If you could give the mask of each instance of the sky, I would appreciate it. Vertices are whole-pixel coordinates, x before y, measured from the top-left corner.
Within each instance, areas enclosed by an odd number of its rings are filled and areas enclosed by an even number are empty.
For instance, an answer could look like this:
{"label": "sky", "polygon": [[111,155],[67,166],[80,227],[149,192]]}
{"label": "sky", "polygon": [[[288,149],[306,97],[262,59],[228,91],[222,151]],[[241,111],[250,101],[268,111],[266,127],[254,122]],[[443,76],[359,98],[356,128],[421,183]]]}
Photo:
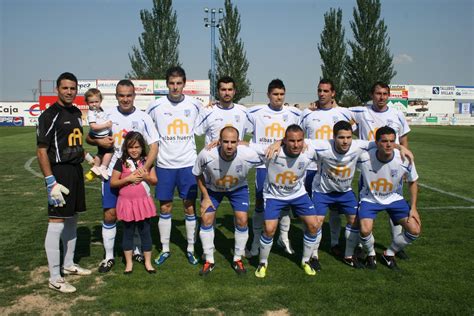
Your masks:
{"label": "sky", "polygon": [[[131,69],[128,55],[138,43],[138,39],[143,29],[139,15],[141,9],[152,9],[152,0],[0,0],[0,101],[32,101],[40,80],[54,80],[64,71],[71,71],[80,79],[122,79]],[[266,87],[272,79],[279,78],[284,81],[287,91],[286,101],[290,103],[310,102],[316,99],[316,86],[321,76],[321,61],[317,47],[324,24],[324,13],[331,8],[342,8],[347,41],[353,38],[350,25],[356,0],[234,0],[241,16],[241,34],[249,63],[248,77],[253,94],[242,102],[266,102]],[[392,80],[393,84],[428,84],[474,86],[474,0],[382,0],[382,17],[386,23],[397,76]],[[211,31],[204,27],[204,8],[222,8],[225,1],[207,0],[175,0],[172,7],[177,11],[180,37],[179,57],[189,79],[206,79],[210,63]]]}

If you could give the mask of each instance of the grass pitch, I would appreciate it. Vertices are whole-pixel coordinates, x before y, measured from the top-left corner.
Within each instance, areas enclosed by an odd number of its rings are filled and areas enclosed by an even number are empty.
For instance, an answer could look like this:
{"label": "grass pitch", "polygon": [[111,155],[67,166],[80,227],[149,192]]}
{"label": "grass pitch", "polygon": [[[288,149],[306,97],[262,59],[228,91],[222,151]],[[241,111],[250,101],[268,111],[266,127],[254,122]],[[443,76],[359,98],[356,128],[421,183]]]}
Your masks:
{"label": "grass pitch", "polygon": [[[421,237],[406,250],[411,260],[398,262],[402,271],[394,272],[379,264],[377,271],[353,270],[329,254],[329,238],[326,224],[320,251],[320,258],[323,269],[316,277],[307,277],[299,266],[302,247],[302,230],[298,219],[293,219],[290,236],[297,255],[287,256],[275,245],[270,256],[267,277],[259,280],[253,275],[257,263],[245,261],[248,272],[245,277],[238,277],[231,268],[233,241],[233,218],[229,203],[223,203],[218,211],[216,235],[216,269],[207,277],[197,276],[201,265],[192,266],[187,263],[185,256],[186,245],[183,213],[180,201],[175,201],[171,249],[172,255],[155,276],[147,274],[141,266],[135,265],[133,275],[122,275],[124,266],[121,262],[121,233],[120,224],[116,242],[117,265],[106,275],[96,272],[103,255],[101,228],[100,185],[98,181],[86,184],[88,212],[79,217],[78,240],[75,261],[94,271],[91,277],[67,277],[79,291],[70,295],[53,292],[47,288],[47,264],[44,248],[44,241],[47,225],[45,189],[35,157],[35,134],[33,128],[0,128],[2,167],[0,171],[0,274],[0,314],[93,314],[189,314],[193,315],[244,314],[263,314],[270,311],[288,314],[455,314],[472,315],[474,310],[473,279],[471,253],[474,248],[472,224],[474,220],[474,195],[472,188],[474,146],[474,131],[472,127],[413,127],[409,137],[410,148],[414,151],[421,185],[418,205],[423,225]],[[376,250],[379,254],[390,242],[387,217],[383,212],[378,218],[375,229]],[[155,257],[160,246],[155,218],[152,232]],[[196,248],[199,255],[201,247],[199,241]]]}

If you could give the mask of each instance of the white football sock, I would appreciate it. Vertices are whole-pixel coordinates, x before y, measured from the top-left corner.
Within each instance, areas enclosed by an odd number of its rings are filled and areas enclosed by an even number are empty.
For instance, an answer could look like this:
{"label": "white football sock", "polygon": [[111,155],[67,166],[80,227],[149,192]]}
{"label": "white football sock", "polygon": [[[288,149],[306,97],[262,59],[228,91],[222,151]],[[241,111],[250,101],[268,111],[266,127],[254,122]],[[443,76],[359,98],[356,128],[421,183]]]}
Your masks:
{"label": "white football sock", "polygon": [[401,234],[402,234],[403,229],[402,225],[395,225],[391,219],[390,217],[389,219],[389,224],[390,224],[392,240],[397,236]]}
{"label": "white football sock", "polygon": [[205,260],[211,263],[214,263],[214,238],[215,234],[213,226],[205,226],[201,225],[199,233],[199,237],[200,237],[203,249],[203,252],[205,256]]}
{"label": "white football sock", "polygon": [[50,274],[50,282],[55,282],[61,277],[60,270],[60,251],[59,246],[60,242],[61,234],[64,228],[64,222],[49,222],[46,236],[45,241],[45,249],[47,257],[48,262],[48,266]]}
{"label": "white football sock", "polygon": [[74,217],[70,218],[66,218],[64,221],[64,228],[62,232],[61,239],[62,239],[64,259],[63,266],[68,268],[74,265],[73,259],[74,259],[76,245],[77,237],[77,213]]}
{"label": "white football sock", "polygon": [[358,228],[354,228],[349,224],[347,224],[345,230],[346,245],[345,250],[345,256],[346,258],[351,257],[353,256],[355,247],[356,247],[359,242],[359,233],[360,233]]}
{"label": "white football sock", "polygon": [[283,241],[288,242],[289,240],[288,234],[290,229],[291,222],[291,218],[289,214],[290,210],[289,208],[286,208],[281,211],[281,215],[279,223],[280,233],[280,237]]}
{"label": "white football sock", "polygon": [[318,258],[318,252],[322,237],[322,228],[320,228],[317,232],[316,239],[315,243],[313,247],[312,257]]}
{"label": "white football sock", "polygon": [[313,250],[317,240],[317,235],[312,235],[308,232],[304,232],[303,248],[303,252],[302,263],[305,263],[309,261],[313,253]]}
{"label": "white football sock", "polygon": [[395,256],[396,253],[403,249],[417,239],[420,236],[411,234],[406,231],[398,235],[393,239],[392,243],[385,253],[388,256]]}
{"label": "white football sock", "polygon": [[188,244],[187,249],[188,252],[190,252],[194,253],[194,246],[196,238],[196,216],[194,215],[185,215],[185,223],[187,239]]}
{"label": "white football sock", "polygon": [[260,257],[259,262],[262,263],[266,264],[268,263],[268,259],[273,243],[273,238],[267,237],[266,238],[265,234],[261,234],[260,241]]}
{"label": "white football sock", "polygon": [[245,253],[245,247],[248,240],[249,234],[248,228],[247,226],[243,227],[238,227],[240,226],[235,225],[234,235],[235,241],[235,245],[233,261],[241,260],[242,257]]}
{"label": "white football sock", "polygon": [[162,245],[162,252],[169,252],[170,250],[170,240],[172,221],[172,215],[170,214],[166,214],[160,213],[158,224],[158,228],[160,235],[160,241]]}
{"label": "white football sock", "polygon": [[105,252],[105,260],[115,259],[114,258],[114,245],[116,233],[116,223],[105,223],[103,222],[102,226],[102,230],[103,244]]}
{"label": "white football sock", "polygon": [[374,237],[372,233],[366,237],[360,236],[360,240],[363,247],[366,251],[369,256],[375,256],[375,251],[374,247],[375,241]]}

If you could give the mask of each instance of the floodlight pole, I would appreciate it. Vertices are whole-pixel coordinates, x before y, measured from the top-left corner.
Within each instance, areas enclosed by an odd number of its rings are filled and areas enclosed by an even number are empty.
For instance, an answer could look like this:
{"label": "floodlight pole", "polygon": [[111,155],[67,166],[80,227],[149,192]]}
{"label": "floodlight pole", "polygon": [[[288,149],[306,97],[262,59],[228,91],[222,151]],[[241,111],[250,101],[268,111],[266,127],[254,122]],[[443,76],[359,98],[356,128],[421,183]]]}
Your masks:
{"label": "floodlight pole", "polygon": [[[204,11],[206,15],[204,19],[204,26],[210,28],[211,28],[211,56],[210,91],[210,102],[214,101],[215,92],[216,86],[215,88],[216,83],[215,54],[215,29],[221,27],[221,23],[223,20],[223,9],[221,8],[217,9],[213,8],[211,9],[205,8]],[[216,20],[216,13],[218,14],[218,18]]]}

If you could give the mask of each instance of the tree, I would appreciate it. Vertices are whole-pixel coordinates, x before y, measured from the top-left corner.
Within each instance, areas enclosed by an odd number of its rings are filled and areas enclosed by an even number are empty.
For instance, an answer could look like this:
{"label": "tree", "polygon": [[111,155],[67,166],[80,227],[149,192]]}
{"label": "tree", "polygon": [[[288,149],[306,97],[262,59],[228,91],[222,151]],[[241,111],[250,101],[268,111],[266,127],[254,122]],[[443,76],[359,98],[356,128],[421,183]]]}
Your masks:
{"label": "tree", "polygon": [[132,46],[133,53],[129,55],[132,70],[127,76],[138,79],[156,79],[165,78],[166,70],[170,67],[180,65],[178,48],[180,37],[177,28],[177,15],[172,6],[172,0],[153,0],[153,7],[151,11],[145,10],[140,10],[140,16],[144,29],[139,40],[139,48]]}
{"label": "tree", "polygon": [[323,78],[333,81],[336,94],[336,100],[338,103],[341,98],[342,94],[345,89],[344,80],[344,64],[346,60],[346,46],[344,42],[345,31],[342,25],[342,11],[339,7],[337,10],[333,8],[324,14],[325,25],[321,35],[321,41],[318,45],[318,50],[320,54],[322,62],[321,69]]}
{"label": "tree", "polygon": [[216,72],[218,78],[224,76],[230,76],[235,80],[237,88],[236,94],[234,98],[234,102],[237,102],[243,98],[251,94],[250,88],[251,82],[246,78],[249,65],[247,60],[243,42],[239,37],[241,27],[240,24],[240,15],[237,8],[233,6],[230,0],[225,0],[225,15],[222,27],[219,30],[219,38],[221,49],[217,48],[215,52],[217,69]]}
{"label": "tree", "polygon": [[354,41],[348,41],[352,51],[352,56],[348,58],[345,66],[347,87],[363,102],[370,100],[370,88],[376,81],[380,81],[388,83],[396,74],[392,63],[393,58],[388,47],[390,43],[390,39],[387,35],[387,27],[382,19],[380,19],[381,5],[379,0],[357,0],[357,10],[355,7],[353,12],[354,20],[350,24],[352,30],[354,34]]}

